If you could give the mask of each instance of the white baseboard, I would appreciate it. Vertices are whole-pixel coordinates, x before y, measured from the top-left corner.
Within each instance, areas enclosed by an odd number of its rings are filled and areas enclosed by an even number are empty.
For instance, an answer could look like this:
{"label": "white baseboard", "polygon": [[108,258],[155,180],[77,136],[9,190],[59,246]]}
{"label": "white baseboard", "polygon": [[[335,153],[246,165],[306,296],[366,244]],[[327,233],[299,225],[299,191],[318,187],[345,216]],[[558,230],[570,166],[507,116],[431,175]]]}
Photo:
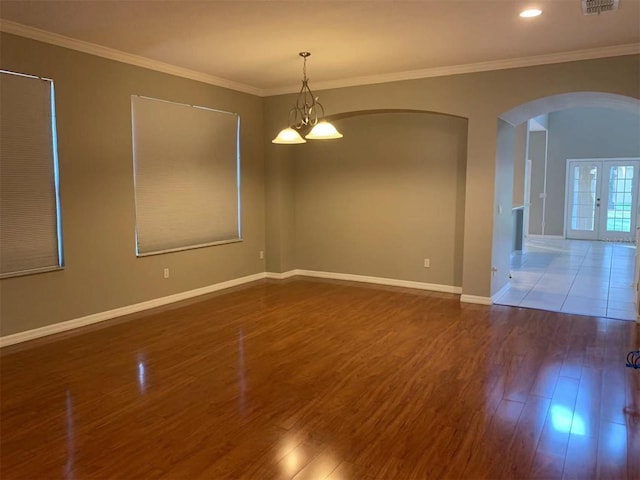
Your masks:
{"label": "white baseboard", "polygon": [[493,295],[491,297],[491,303],[494,304],[498,298],[500,298],[505,292],[509,290],[510,286],[510,282],[508,281],[500,290]]}
{"label": "white baseboard", "polygon": [[463,303],[468,303],[484,305],[492,305],[493,303],[491,297],[487,297],[462,294],[460,300]]}
{"label": "white baseboard", "polygon": [[296,275],[296,270],[291,270],[289,271],[280,273],[278,272],[266,272],[265,276],[266,277],[264,278],[281,280],[290,278]]}
{"label": "white baseboard", "polygon": [[526,238],[541,239],[552,239],[565,240],[566,238],[565,236],[561,235],[548,235],[534,234],[530,234],[526,236]]}
{"label": "white baseboard", "polygon": [[[376,284],[409,288],[456,294],[461,294],[461,287],[395,279],[329,272],[294,269],[283,273],[269,272],[263,272],[180,293],[175,294],[86,316],[18,333],[0,337],[0,348],[7,346],[82,327],[130,314],[165,305],[266,278],[283,280],[295,276],[305,276]],[[460,300],[472,303],[492,304],[488,303],[466,300]],[[486,297],[474,297],[473,298],[483,299]],[[462,297],[472,297],[463,295]]]}
{"label": "white baseboard", "polygon": [[342,273],[318,271],[296,269],[285,273],[291,276],[296,275],[330,279],[351,281],[409,288],[456,294],[460,294],[462,291],[461,287],[404,280],[380,277],[376,277]]}
{"label": "white baseboard", "polygon": [[54,334],[97,323],[118,317],[173,303],[220,290],[240,285],[265,278],[267,274],[259,273],[211,285],[204,287],[167,296],[131,305],[93,314],[63,322],[53,324],[38,328],[0,337],[0,348]]}

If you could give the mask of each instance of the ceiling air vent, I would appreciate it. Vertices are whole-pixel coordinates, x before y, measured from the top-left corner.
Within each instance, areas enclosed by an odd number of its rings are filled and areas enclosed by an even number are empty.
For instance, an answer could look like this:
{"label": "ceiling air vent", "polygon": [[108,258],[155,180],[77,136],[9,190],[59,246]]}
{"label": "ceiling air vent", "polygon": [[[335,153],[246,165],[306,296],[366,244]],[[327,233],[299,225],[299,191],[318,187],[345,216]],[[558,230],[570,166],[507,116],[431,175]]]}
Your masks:
{"label": "ceiling air vent", "polygon": [[619,0],[581,0],[582,6],[582,10],[584,15],[590,15],[599,14],[603,12],[616,11],[618,7]]}

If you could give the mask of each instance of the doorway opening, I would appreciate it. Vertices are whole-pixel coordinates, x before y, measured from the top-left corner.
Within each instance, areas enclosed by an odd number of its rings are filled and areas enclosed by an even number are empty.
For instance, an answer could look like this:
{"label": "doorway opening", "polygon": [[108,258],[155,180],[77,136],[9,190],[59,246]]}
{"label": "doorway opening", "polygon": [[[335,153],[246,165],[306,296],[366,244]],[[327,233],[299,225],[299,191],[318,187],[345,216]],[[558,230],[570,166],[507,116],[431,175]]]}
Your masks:
{"label": "doorway opening", "polygon": [[[521,241],[513,241],[514,245],[522,244],[511,252],[510,277],[506,285],[496,292],[493,302],[499,304],[629,320],[637,319],[636,294],[638,264],[635,245],[639,197],[640,140],[636,134],[640,125],[640,103],[634,99],[608,98],[600,94],[561,94],[562,103],[553,97],[537,100],[507,113],[515,128],[516,144],[514,171],[514,208],[523,208],[524,216]],[[562,105],[558,108],[547,108],[550,104]],[[528,120],[523,122],[524,112],[529,113]]]}

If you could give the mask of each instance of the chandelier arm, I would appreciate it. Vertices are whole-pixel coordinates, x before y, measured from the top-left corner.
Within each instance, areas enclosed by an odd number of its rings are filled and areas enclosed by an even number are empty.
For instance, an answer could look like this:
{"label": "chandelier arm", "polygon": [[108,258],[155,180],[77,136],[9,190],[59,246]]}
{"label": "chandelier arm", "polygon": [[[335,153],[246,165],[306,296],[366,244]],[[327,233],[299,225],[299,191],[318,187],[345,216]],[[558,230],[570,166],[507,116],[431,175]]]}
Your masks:
{"label": "chandelier arm", "polygon": [[299,111],[298,113],[298,111],[295,107],[290,110],[289,115],[288,123],[291,128],[301,129],[302,125],[298,120]]}
{"label": "chandelier arm", "polygon": [[[305,89],[304,94],[304,111],[303,116],[305,120],[303,124],[308,125],[315,126],[322,117],[324,117],[324,107],[320,103],[308,85],[308,81],[305,81],[304,84]],[[322,112],[320,118],[318,115],[318,106]]]}
{"label": "chandelier arm", "polygon": [[[320,103],[308,84],[309,80],[306,70],[306,60],[311,54],[308,52],[300,52],[299,54],[303,59],[303,75],[302,84],[293,107],[289,112],[289,127],[300,130],[304,127],[313,127],[309,133],[305,138],[319,139],[336,138],[341,138],[342,136],[331,124],[321,125],[323,128],[316,129],[316,125],[324,120],[325,114],[324,106]],[[280,140],[280,133],[273,143],[302,143],[305,141],[300,137],[299,141],[291,141],[291,133],[288,133]]]}
{"label": "chandelier arm", "polygon": [[325,116],[325,113],[323,105],[318,101],[316,101],[315,104],[321,111],[321,115],[318,116],[316,113],[316,116],[315,123],[319,123],[317,122],[323,120]]}
{"label": "chandelier arm", "polygon": [[308,84],[307,86],[306,80],[303,80],[301,89],[299,90],[298,95],[296,99],[296,103],[295,108],[300,109],[301,109],[300,103],[301,99],[301,98],[304,100],[303,107],[306,102],[306,89],[308,89]]}

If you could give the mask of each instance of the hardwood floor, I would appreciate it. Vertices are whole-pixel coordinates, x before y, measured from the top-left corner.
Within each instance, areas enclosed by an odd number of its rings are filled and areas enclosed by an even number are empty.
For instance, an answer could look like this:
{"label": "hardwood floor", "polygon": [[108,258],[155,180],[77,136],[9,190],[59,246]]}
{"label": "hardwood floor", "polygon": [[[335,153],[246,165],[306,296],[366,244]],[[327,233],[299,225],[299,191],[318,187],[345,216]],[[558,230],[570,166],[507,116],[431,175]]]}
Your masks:
{"label": "hardwood floor", "polygon": [[624,368],[627,351],[639,348],[639,326],[631,322],[506,307],[460,304],[457,296],[403,289],[295,277],[286,281],[262,281],[162,310],[149,312],[74,333],[5,348],[1,353],[0,474],[3,479],[96,478],[125,479],[354,479],[597,478],[640,479],[640,371]]}

